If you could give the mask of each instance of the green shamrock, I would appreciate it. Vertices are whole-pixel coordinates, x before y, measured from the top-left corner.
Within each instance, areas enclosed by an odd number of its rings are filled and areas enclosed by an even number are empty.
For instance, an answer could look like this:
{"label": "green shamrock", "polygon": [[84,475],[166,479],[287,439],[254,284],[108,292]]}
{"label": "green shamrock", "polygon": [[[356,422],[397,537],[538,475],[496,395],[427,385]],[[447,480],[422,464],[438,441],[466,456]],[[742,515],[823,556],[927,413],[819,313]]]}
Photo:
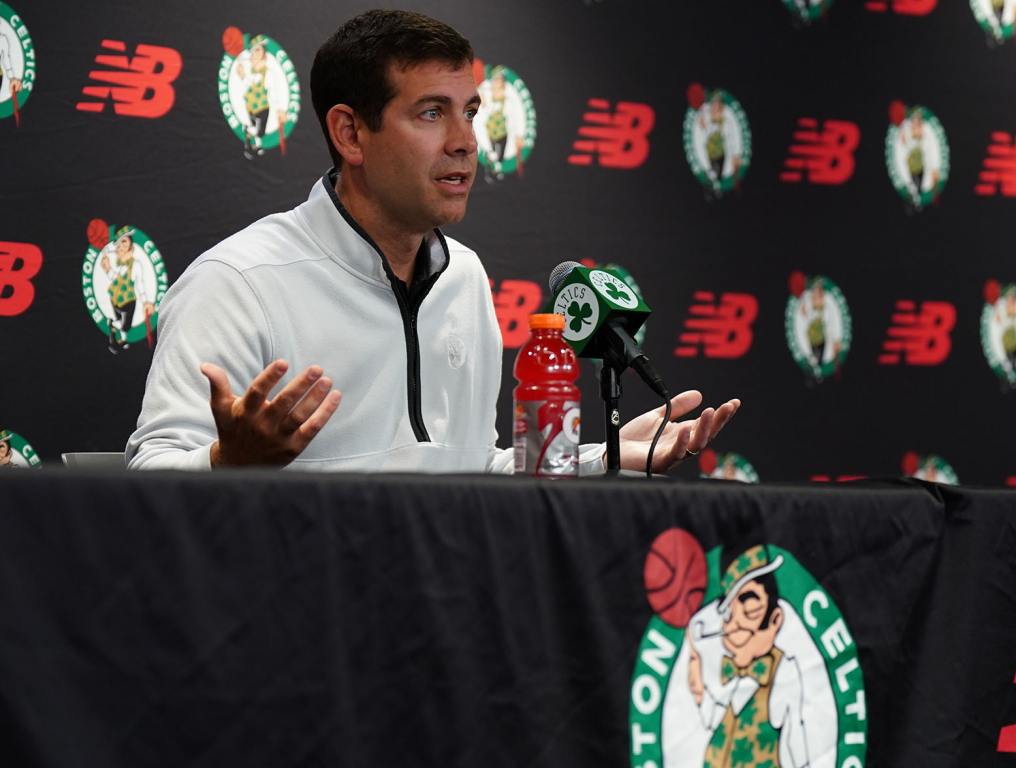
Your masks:
{"label": "green shamrock", "polygon": [[625,302],[630,301],[631,297],[624,291],[618,288],[612,283],[608,283],[605,288],[605,291],[609,298],[617,302]]}
{"label": "green shamrock", "polygon": [[587,319],[593,315],[592,306],[588,303],[584,303],[580,306],[577,301],[572,301],[568,308],[568,315],[573,318],[570,323],[570,327],[573,332],[577,333],[581,331],[584,324],[591,324],[591,321]]}
{"label": "green shamrock", "polygon": [[733,766],[743,765],[748,767],[754,760],[754,749],[751,740],[747,738],[742,738],[735,740],[734,748],[731,757],[731,761]]}

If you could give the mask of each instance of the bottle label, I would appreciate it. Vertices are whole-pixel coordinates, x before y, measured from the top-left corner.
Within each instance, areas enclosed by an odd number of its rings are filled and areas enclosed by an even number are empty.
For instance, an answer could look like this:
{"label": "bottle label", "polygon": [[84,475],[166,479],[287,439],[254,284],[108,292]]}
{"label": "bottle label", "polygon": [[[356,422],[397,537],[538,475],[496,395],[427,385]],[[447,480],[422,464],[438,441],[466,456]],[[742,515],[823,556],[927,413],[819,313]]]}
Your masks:
{"label": "bottle label", "polygon": [[578,476],[580,417],[580,402],[571,400],[532,400],[517,402],[515,406],[514,439],[514,464],[516,473],[544,476]]}

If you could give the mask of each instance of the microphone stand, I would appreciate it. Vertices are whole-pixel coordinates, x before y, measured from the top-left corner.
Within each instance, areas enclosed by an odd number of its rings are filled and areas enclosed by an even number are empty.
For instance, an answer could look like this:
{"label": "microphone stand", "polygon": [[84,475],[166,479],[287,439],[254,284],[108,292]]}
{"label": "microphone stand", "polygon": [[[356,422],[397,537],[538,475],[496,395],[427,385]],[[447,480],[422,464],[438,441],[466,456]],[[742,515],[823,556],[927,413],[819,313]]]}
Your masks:
{"label": "microphone stand", "polygon": [[606,443],[606,474],[618,476],[620,469],[620,442],[619,438],[620,422],[619,403],[622,392],[620,378],[621,372],[604,358],[600,374],[601,393],[604,403]]}

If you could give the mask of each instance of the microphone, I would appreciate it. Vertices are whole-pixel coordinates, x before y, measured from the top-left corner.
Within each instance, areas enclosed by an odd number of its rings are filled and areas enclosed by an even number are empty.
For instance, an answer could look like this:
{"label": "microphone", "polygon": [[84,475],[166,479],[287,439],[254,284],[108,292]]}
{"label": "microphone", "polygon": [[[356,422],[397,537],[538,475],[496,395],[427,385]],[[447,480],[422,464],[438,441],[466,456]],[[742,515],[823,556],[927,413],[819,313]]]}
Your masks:
{"label": "microphone", "polygon": [[650,388],[664,399],[669,399],[669,394],[662,378],[633,338],[652,311],[626,283],[605,270],[587,268],[574,261],[566,261],[553,268],[549,280],[553,311],[565,317],[564,337],[579,357],[601,358],[619,373],[631,366]]}

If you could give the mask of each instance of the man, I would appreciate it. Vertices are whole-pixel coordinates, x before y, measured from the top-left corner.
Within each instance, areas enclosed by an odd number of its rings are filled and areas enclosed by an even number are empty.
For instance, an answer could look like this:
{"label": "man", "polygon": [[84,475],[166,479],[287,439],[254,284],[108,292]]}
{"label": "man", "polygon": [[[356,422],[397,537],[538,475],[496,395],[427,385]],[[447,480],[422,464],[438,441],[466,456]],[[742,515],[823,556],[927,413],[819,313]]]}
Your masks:
{"label": "man", "polygon": [[[480,102],[473,77],[470,44],[447,25],[414,13],[372,10],[344,24],[319,50],[310,73],[312,97],[336,170],[316,183],[308,200],[292,211],[267,217],[221,243],[197,259],[172,287],[160,309],[160,339],[149,376],[138,428],[127,443],[127,463],[134,468],[199,468],[261,464],[316,469],[428,471],[511,471],[512,451],[495,449],[495,411],[500,379],[502,349],[487,277],[475,254],[436,228],[463,219],[478,160],[472,122]],[[658,470],[705,446],[740,406],[733,400],[686,423],[670,425],[655,454]],[[626,467],[640,467],[663,409],[636,418],[623,431],[622,461]],[[586,473],[602,468],[602,446],[586,447],[580,463]],[[681,415],[701,403],[697,391],[676,396],[673,411]],[[237,396],[230,387],[235,383],[248,389]],[[272,395],[289,372],[296,372]]]}
{"label": "man", "polygon": [[7,429],[0,429],[0,469],[16,468],[18,466],[14,463],[13,456],[14,456],[10,441],[11,441],[12,435]]}
{"label": "man", "polygon": [[[272,98],[269,85],[270,69],[265,45],[267,41],[264,35],[257,35],[250,42],[250,72],[241,61],[236,64],[237,75],[244,83],[244,103],[248,114],[244,142],[244,155],[248,159],[264,154],[263,139],[266,133]],[[279,132],[284,131],[287,116],[284,103],[277,111]]]}
{"label": "man", "polygon": [[698,708],[702,724],[711,734],[704,757],[705,768],[730,768],[737,765],[803,768],[809,764],[805,724],[802,714],[804,695],[800,669],[796,658],[779,647],[777,640],[789,607],[781,603],[774,573],[783,563],[782,554],[772,557],[767,546],[755,545],[741,551],[725,549],[721,560],[723,597],[702,608],[692,619],[687,636],[690,647],[688,686]]}
{"label": "man", "polygon": [[[148,286],[144,272],[135,255],[135,245],[133,239],[134,229],[126,226],[118,228],[114,239],[104,250],[100,263],[100,267],[109,281],[108,293],[112,309],[112,317],[107,318],[109,327],[108,350],[115,355],[128,347],[127,336],[133,325],[134,314],[137,302],[141,301],[146,320],[155,313],[154,297]],[[108,250],[114,250],[116,261],[111,263]]]}

